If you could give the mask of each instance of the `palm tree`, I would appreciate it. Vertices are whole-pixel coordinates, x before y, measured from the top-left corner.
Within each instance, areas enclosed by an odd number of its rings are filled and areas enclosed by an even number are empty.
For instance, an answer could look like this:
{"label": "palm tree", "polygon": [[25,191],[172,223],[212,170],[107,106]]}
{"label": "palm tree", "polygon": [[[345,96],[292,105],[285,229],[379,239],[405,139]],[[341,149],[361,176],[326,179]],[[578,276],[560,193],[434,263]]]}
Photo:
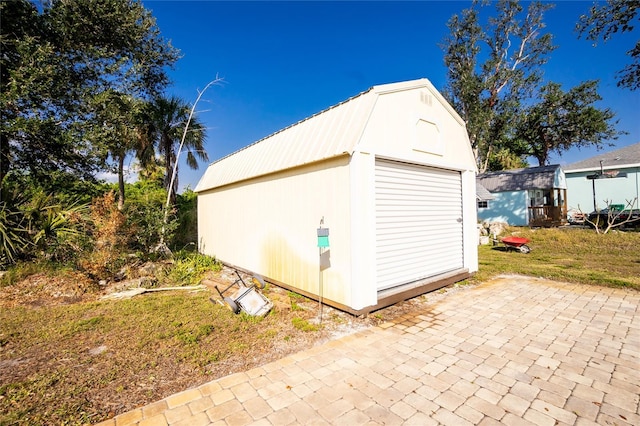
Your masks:
{"label": "palm tree", "polygon": [[143,105],[139,101],[128,95],[115,90],[110,89],[96,95],[92,100],[96,121],[98,125],[93,133],[94,141],[97,144],[101,142],[111,158],[117,163],[116,168],[118,179],[118,209],[123,210],[125,197],[124,172],[124,163],[126,156],[133,152],[139,157],[144,150],[144,142],[141,131],[140,112]]}
{"label": "palm tree", "polygon": [[[177,154],[176,149],[180,144],[191,109],[185,101],[175,96],[167,98],[163,97],[156,99],[152,106],[152,126],[156,141],[158,153],[161,155],[163,164],[165,169],[164,186],[170,194],[171,204],[175,203],[178,184],[178,169],[176,163]],[[187,133],[185,137],[183,148],[187,151],[186,161],[188,166],[195,170],[198,166],[198,159],[202,161],[208,161],[208,156],[203,146],[206,136],[206,130],[195,114],[191,119]],[[174,167],[176,172],[172,186],[171,184]]]}

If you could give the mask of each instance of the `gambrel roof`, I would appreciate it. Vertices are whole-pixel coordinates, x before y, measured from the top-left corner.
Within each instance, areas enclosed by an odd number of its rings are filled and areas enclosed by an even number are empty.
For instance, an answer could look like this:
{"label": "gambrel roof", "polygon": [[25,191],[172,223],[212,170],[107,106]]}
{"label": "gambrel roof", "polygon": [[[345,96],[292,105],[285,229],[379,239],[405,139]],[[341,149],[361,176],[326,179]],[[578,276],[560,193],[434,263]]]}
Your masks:
{"label": "gambrel roof", "polygon": [[464,122],[429,81],[424,79],[374,86],[368,90],[262,139],[238,151],[211,163],[195,189],[195,193],[288,169],[344,155],[352,155],[360,140],[379,96],[393,92],[416,89],[423,89],[432,96],[440,100],[442,104],[459,123],[464,126]]}
{"label": "gambrel roof", "polygon": [[640,167],[640,142],[609,152],[600,154],[590,158],[570,164],[564,167],[565,172],[575,172],[599,170],[602,166],[602,170],[635,167]]}
{"label": "gambrel roof", "polygon": [[528,190],[531,189],[550,189],[555,187],[556,175],[559,169],[561,169],[559,165],[550,165],[548,166],[543,166],[490,172],[478,175],[476,179],[478,184],[483,186],[492,193],[499,192]]}

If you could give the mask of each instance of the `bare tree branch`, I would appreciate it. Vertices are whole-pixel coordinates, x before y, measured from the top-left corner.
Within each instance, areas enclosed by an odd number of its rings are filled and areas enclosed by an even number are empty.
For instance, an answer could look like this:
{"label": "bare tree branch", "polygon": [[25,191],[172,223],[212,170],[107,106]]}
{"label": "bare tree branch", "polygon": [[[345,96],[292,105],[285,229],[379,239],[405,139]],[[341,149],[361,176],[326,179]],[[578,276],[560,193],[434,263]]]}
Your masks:
{"label": "bare tree branch", "polygon": [[[607,210],[606,226],[603,230],[605,223],[601,223],[601,210],[596,210],[595,220],[590,219],[589,216],[583,213],[579,205],[578,206],[579,212],[584,215],[585,222],[591,225],[598,234],[606,234],[611,230],[615,228],[624,226],[626,224],[633,222],[639,219],[633,219],[633,208],[639,199],[636,196],[633,200],[625,199],[626,203],[625,208],[618,210],[614,210],[609,207]],[[604,200],[605,205],[610,206],[611,200],[607,199]],[[627,211],[628,213],[624,219],[620,220]]]}
{"label": "bare tree branch", "polygon": [[[224,80],[216,75],[216,78],[208,83],[203,90],[198,91],[198,95],[190,111],[189,117],[186,123],[180,144],[177,151],[170,182],[168,188],[173,188],[177,173],[178,165],[178,161],[185,142],[186,137],[189,130],[189,126],[193,117],[197,105],[203,95],[210,86],[219,84]],[[171,203],[171,190],[168,190],[164,213],[163,226],[161,232],[160,241],[156,251],[160,253],[165,253],[170,252],[164,241]]]}

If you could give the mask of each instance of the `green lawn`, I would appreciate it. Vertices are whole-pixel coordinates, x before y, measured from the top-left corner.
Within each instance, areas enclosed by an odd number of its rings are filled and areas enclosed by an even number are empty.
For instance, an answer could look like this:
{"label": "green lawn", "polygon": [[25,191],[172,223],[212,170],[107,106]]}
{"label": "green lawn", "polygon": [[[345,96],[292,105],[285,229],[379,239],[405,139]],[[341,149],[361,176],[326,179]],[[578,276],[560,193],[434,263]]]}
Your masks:
{"label": "green lawn", "polygon": [[248,370],[269,361],[306,348],[313,342],[326,336],[325,330],[308,322],[316,315],[316,302],[295,299],[296,310],[291,309],[295,300],[282,289],[269,287],[263,291],[278,306],[264,318],[233,314],[227,307],[211,302],[210,298],[218,299],[210,291],[150,293],[125,300],[100,300],[61,305],[5,304],[0,299],[0,425],[78,425],[98,422],[205,382],[234,372]]}
{"label": "green lawn", "polygon": [[512,250],[506,251],[502,242],[496,246],[486,245],[479,247],[479,271],[473,278],[474,282],[484,281],[499,274],[520,274],[547,278],[555,280],[605,286],[626,287],[640,290],[640,232],[611,232],[604,235],[596,234],[594,230],[570,227],[543,229],[516,228],[511,227],[504,235],[516,235],[530,239],[531,253],[525,254]]}

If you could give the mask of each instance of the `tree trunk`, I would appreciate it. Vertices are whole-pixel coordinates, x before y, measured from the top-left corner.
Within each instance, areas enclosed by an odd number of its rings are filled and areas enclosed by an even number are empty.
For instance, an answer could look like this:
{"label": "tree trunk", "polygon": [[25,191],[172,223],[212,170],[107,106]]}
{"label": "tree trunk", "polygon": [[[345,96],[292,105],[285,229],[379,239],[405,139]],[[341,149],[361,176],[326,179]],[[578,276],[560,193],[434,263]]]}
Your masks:
{"label": "tree trunk", "polygon": [[119,211],[122,211],[124,207],[125,197],[124,173],[123,170],[125,157],[124,153],[120,153],[118,160],[118,203],[117,207]]}
{"label": "tree trunk", "polygon": [[172,177],[174,165],[174,157],[172,147],[172,143],[170,139],[164,134],[161,139],[162,144],[164,148],[165,160],[165,172],[164,185],[167,191],[170,201],[171,205],[175,204],[176,197],[172,187],[173,182]]}

